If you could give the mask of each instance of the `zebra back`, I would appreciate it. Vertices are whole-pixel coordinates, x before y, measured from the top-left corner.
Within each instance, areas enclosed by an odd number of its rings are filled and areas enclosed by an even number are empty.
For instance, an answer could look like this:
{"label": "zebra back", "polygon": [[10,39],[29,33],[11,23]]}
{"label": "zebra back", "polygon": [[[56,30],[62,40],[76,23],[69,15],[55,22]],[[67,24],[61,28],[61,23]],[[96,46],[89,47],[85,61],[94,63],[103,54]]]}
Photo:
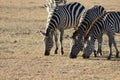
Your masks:
{"label": "zebra back", "polygon": [[97,17],[92,23],[89,28],[85,33],[85,39],[87,39],[89,35],[89,33],[92,29],[97,21],[100,20],[102,20],[100,19],[104,17],[105,19],[105,16],[108,16],[106,15],[112,12],[116,12],[114,11],[108,11],[110,12],[106,12],[100,16]]}
{"label": "zebra back", "polygon": [[78,28],[79,29],[74,32],[72,37],[74,38],[76,36],[80,34],[80,36],[86,35],[85,34],[86,32],[94,20],[94,18],[95,20],[97,16],[98,17],[104,14],[106,11],[107,10],[103,9],[105,8],[100,5],[96,5],[92,7],[85,12],[82,17],[80,25]]}
{"label": "zebra back", "polygon": [[48,16],[47,23],[46,27],[48,28],[49,27],[60,29],[62,28],[65,29],[76,27],[78,26],[80,19],[85,10],[85,7],[81,4],[77,2],[73,2],[75,3],[70,3],[65,5],[61,5],[56,7],[55,8]]}

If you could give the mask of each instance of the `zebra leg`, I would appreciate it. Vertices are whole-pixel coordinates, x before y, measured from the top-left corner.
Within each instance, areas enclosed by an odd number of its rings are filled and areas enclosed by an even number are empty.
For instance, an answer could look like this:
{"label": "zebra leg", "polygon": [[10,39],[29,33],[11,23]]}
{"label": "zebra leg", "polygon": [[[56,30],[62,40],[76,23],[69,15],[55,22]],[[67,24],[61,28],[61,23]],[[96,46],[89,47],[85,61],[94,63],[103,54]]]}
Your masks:
{"label": "zebra leg", "polygon": [[114,36],[113,33],[112,35],[110,31],[108,35],[109,41],[109,43],[110,53],[107,59],[110,60],[112,55],[112,44],[113,42]]}
{"label": "zebra leg", "polygon": [[103,42],[102,35],[98,40],[98,46],[97,55],[99,52],[101,56],[102,54],[102,40]]}
{"label": "zebra leg", "polygon": [[94,52],[94,57],[98,57],[97,56],[95,48],[93,52]]}
{"label": "zebra leg", "polygon": [[58,41],[57,32],[54,33],[55,39],[56,48],[54,53],[57,54],[58,52]]}
{"label": "zebra leg", "polygon": [[61,50],[61,54],[63,55],[64,54],[62,42],[63,38],[64,31],[61,30],[60,33],[60,38]]}
{"label": "zebra leg", "polygon": [[102,34],[98,39],[98,48],[97,52],[94,48],[94,56],[97,57],[97,55],[99,52],[101,56],[102,54]]}
{"label": "zebra leg", "polygon": [[113,42],[116,52],[116,58],[119,58],[119,53],[116,43],[116,42],[113,38]]}

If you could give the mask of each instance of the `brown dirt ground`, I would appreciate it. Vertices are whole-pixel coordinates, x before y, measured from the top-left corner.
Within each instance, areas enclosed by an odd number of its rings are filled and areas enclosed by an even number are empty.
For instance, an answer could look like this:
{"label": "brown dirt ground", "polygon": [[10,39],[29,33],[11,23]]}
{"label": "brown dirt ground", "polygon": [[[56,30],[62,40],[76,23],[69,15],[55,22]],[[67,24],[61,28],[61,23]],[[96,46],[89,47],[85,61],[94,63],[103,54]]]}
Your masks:
{"label": "brown dirt ground", "polygon": [[[45,8],[43,8],[43,5],[47,2],[44,0],[0,0],[0,80],[120,80],[120,58],[117,59],[113,57],[110,61],[106,60],[107,55],[108,57],[109,49],[107,43],[108,38],[107,40],[106,36],[104,36],[103,47],[103,56],[95,58],[91,54],[91,58],[86,60],[81,57],[81,54],[79,54],[77,59],[70,59],[69,57],[70,43],[71,40],[65,38],[63,44],[64,42],[64,49],[65,53],[64,55],[60,55],[60,53],[56,55],[53,54],[54,47],[53,49],[50,56],[46,57],[45,55],[44,57],[44,48],[43,37],[44,36],[40,35],[39,30],[45,30],[45,26],[47,17],[47,12]],[[109,11],[120,11],[120,0],[73,0],[69,0],[69,2],[77,1],[83,4],[87,8],[91,7],[91,6],[96,4],[98,5],[102,5]],[[119,50],[120,48],[120,35],[116,35],[116,39]],[[66,30],[65,32],[65,36],[68,34],[70,34],[71,30]],[[115,55],[115,51],[113,48],[113,55]]]}

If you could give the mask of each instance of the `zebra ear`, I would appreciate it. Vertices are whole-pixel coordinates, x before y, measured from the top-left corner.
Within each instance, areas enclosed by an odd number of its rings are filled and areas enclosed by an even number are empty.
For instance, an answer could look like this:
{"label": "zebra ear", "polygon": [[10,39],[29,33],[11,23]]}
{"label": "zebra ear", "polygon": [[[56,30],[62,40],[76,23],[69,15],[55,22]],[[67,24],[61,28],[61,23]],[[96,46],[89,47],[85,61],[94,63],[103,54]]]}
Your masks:
{"label": "zebra ear", "polygon": [[46,33],[42,31],[39,32],[44,36],[46,36]]}

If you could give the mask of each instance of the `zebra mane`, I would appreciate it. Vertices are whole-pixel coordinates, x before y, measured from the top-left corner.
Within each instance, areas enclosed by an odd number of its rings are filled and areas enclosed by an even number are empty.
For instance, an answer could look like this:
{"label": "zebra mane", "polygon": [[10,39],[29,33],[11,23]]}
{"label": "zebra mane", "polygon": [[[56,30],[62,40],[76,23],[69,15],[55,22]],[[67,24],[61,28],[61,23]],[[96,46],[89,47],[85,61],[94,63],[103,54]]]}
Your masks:
{"label": "zebra mane", "polygon": [[87,13],[87,11],[85,10],[82,15],[80,21],[79,25],[81,25],[84,20]]}
{"label": "zebra mane", "polygon": [[108,14],[112,12],[116,12],[114,11],[110,11],[108,12],[107,12],[97,17],[92,23],[89,28],[86,32],[85,35],[85,39],[87,39],[90,31],[91,31],[95,24],[98,20],[103,19],[105,20]]}

